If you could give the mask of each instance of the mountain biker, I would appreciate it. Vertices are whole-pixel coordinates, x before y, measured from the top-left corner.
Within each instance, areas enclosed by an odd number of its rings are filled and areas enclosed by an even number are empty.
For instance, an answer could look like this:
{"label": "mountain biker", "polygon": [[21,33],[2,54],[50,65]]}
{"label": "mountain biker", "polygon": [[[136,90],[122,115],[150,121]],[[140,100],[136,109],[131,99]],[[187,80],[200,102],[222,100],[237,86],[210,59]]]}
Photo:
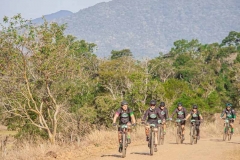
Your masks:
{"label": "mountain biker", "polygon": [[197,121],[196,122],[197,137],[199,141],[200,138],[200,127],[199,129],[200,125],[200,122],[201,121],[203,120],[203,118],[199,111],[198,110],[198,106],[197,105],[193,105],[192,107],[192,111],[186,116],[185,120],[187,120],[191,115],[191,120],[201,120],[200,121]]}
{"label": "mountain biker", "polygon": [[236,118],[236,114],[234,109],[232,109],[232,104],[230,103],[226,103],[226,107],[223,111],[220,117],[220,118],[224,118],[223,117],[226,113],[226,119],[229,119],[229,123],[231,127],[231,132],[233,135],[234,131],[234,125],[233,124]]}
{"label": "mountain biker", "polygon": [[[127,143],[130,144],[131,142],[130,134],[131,130],[131,123],[134,127],[136,123],[135,117],[133,113],[132,108],[131,110],[128,106],[127,100],[126,102],[125,100],[121,102],[121,108],[120,108],[117,110],[113,119],[113,126],[116,126],[116,121],[119,116],[119,125],[126,124],[127,124],[128,127],[127,132]],[[120,153],[122,149],[121,146],[122,142],[121,141],[121,131],[119,126],[118,129],[118,133],[119,147],[119,151]]]}
{"label": "mountain biker", "polygon": [[160,117],[159,117],[162,122],[164,130],[164,134],[166,134],[166,121],[168,118],[168,110],[165,106],[165,102],[160,102],[159,111],[160,109]]}
{"label": "mountain biker", "polygon": [[[150,106],[149,109],[146,110],[142,119],[142,124],[145,124],[145,128],[146,140],[149,141],[149,136],[150,124],[155,124],[154,132],[155,134],[155,143],[157,143],[157,134],[158,128],[157,130],[158,125],[158,121],[160,116],[160,113],[158,108],[156,108],[156,102],[155,100],[151,100],[150,102]],[[154,151],[157,152],[157,144],[155,144],[155,146]],[[145,123],[145,122],[147,118],[147,123]]]}
{"label": "mountain biker", "polygon": [[[181,102],[179,102],[177,107],[172,114],[171,118],[172,117],[176,114],[177,114],[177,118],[183,121],[181,121],[182,133],[183,137],[182,135],[182,141],[186,140],[185,139],[184,135],[185,131],[184,132],[185,126],[185,122],[184,118],[185,119],[187,115],[187,112],[185,108],[183,107]],[[169,119],[172,120],[172,118]]]}

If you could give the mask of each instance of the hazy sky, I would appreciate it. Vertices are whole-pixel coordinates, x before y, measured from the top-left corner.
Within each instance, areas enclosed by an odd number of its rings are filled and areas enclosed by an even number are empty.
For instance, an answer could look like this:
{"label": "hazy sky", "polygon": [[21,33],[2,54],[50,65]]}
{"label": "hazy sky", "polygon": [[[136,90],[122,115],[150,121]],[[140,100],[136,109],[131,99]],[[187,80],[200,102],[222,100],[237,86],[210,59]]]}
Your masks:
{"label": "hazy sky", "polygon": [[2,18],[5,16],[12,17],[12,16],[18,14],[16,13],[21,13],[22,17],[26,19],[33,19],[41,17],[44,15],[49,14],[56,12],[60,10],[68,10],[73,12],[77,12],[81,9],[89,7],[101,2],[107,2],[112,0],[0,0],[0,23],[2,22]]}

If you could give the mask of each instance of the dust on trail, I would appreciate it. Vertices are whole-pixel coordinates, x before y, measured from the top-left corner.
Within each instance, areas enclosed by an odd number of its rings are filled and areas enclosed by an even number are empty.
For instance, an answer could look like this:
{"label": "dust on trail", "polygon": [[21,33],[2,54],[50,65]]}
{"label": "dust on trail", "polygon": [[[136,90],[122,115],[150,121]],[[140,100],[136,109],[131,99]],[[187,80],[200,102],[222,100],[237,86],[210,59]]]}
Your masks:
{"label": "dust on trail", "polygon": [[[187,136],[183,144],[176,144],[175,139],[170,139],[166,138],[164,145],[158,146],[158,151],[154,152],[153,156],[149,156],[149,149],[146,141],[146,145],[134,146],[129,145],[127,149],[127,156],[123,159],[130,160],[155,160],[161,158],[172,160],[186,160],[193,159],[214,160],[225,160],[225,159],[237,160],[239,157],[236,159],[236,156],[226,155],[226,153],[233,151],[238,149],[240,151],[240,136],[233,136],[233,139],[230,141],[222,141],[222,137],[220,136],[216,138],[208,138],[200,139],[197,144],[191,145],[190,144],[189,136]],[[118,152],[118,149],[116,145],[116,149],[100,153],[97,155],[91,156],[85,160],[112,160],[121,158],[121,153]]]}

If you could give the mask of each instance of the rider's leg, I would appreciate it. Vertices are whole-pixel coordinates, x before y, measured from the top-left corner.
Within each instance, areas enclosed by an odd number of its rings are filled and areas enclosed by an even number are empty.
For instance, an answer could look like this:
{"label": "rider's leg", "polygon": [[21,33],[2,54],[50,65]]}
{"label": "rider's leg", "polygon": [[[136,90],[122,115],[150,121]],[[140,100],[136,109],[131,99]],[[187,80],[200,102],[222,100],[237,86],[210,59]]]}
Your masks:
{"label": "rider's leg", "polygon": [[149,139],[149,132],[150,126],[147,124],[145,127],[146,140],[148,141]]}
{"label": "rider's leg", "polygon": [[230,123],[231,129],[231,133],[234,133],[234,124],[232,123]]}
{"label": "rider's leg", "polygon": [[122,132],[118,131],[118,139],[119,143],[123,143],[121,141],[121,133]]}
{"label": "rider's leg", "polygon": [[163,123],[164,134],[166,134],[166,122],[164,120]]}
{"label": "rider's leg", "polygon": [[131,138],[130,140],[131,136],[130,134],[131,132],[131,123],[127,123],[128,128],[127,133],[127,140],[130,145],[131,142]]}
{"label": "rider's leg", "polygon": [[185,140],[184,133],[185,135],[185,123],[181,125],[182,129],[182,140]]}
{"label": "rider's leg", "polygon": [[196,125],[197,135],[198,139],[200,139],[200,124],[198,124]]}
{"label": "rider's leg", "polygon": [[154,151],[157,152],[157,148],[158,136],[157,137],[158,133],[158,128],[154,128],[155,140],[155,144],[154,142],[155,148],[154,146]]}
{"label": "rider's leg", "polygon": [[156,138],[158,138],[157,134],[158,136],[158,128],[154,128],[155,140],[155,145],[157,145],[158,139]]}

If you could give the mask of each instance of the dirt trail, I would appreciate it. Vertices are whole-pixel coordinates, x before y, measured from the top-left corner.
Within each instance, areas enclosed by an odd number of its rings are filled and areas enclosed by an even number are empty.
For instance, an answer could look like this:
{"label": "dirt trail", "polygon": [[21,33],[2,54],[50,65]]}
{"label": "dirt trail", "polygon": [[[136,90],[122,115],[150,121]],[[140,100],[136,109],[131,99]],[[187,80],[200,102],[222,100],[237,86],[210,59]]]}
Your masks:
{"label": "dirt trail", "polygon": [[[152,156],[149,155],[149,150],[147,146],[147,141],[146,145],[134,146],[129,146],[127,150],[127,156],[123,159],[132,160],[155,160],[161,158],[171,160],[184,160],[193,159],[216,160],[221,160],[226,159],[226,153],[230,152],[237,149],[240,149],[240,136],[234,136],[232,140],[223,142],[221,136],[217,138],[208,138],[200,139],[196,145],[189,145],[189,136],[186,136],[186,139],[183,144],[176,144],[175,139],[166,139],[165,144],[158,146],[158,152],[154,152],[154,155]],[[121,154],[117,152],[118,150],[117,146],[115,150],[107,151],[104,153],[99,153],[99,155],[90,157],[86,160],[112,160],[121,158]],[[227,155],[227,159],[237,160],[236,157]]]}

